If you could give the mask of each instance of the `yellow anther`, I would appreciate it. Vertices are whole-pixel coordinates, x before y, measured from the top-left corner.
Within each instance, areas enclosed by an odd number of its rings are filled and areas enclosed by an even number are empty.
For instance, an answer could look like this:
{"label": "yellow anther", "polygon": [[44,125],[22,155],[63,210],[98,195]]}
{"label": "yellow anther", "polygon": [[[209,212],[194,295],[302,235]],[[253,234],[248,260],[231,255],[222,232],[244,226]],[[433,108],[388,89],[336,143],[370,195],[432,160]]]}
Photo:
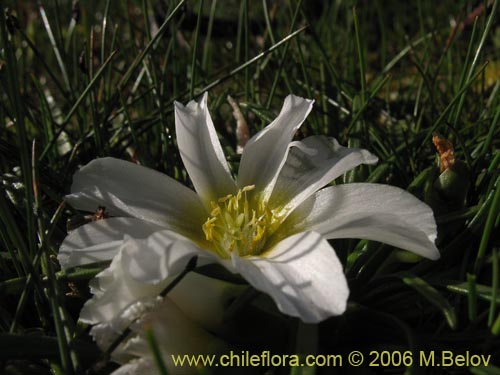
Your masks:
{"label": "yellow anther", "polygon": [[240,256],[253,255],[257,255],[264,251],[266,239],[274,230],[278,223],[275,223],[275,217],[264,202],[260,202],[256,196],[252,197],[249,201],[246,192],[253,190],[256,185],[250,185],[242,188],[235,195],[229,195],[219,198],[216,202],[212,201],[211,206],[210,216],[202,226],[206,240],[210,242],[212,250],[220,256],[226,259],[230,257],[231,252],[236,251]]}
{"label": "yellow anther", "polygon": [[[222,203],[226,203],[225,202],[233,197],[234,196],[230,194],[228,195],[227,195],[218,199],[218,202]],[[210,203],[214,204],[213,202]]]}
{"label": "yellow anther", "polygon": [[210,214],[212,217],[216,216],[220,214],[221,210],[219,206],[215,206],[212,210]]}
{"label": "yellow anther", "polygon": [[214,222],[215,224],[216,219],[214,216],[213,218],[209,218],[203,225],[202,228],[205,234],[206,239],[207,241],[211,241],[213,238],[213,229],[215,226]]}
{"label": "yellow anther", "polygon": [[244,187],[239,191],[245,192],[253,190],[255,187],[255,185],[249,185]]}
{"label": "yellow anther", "polygon": [[229,199],[227,205],[227,209],[230,211],[236,211],[238,208],[238,200],[234,198],[236,197],[231,197],[231,199]]}
{"label": "yellow anther", "polygon": [[256,229],[257,229],[257,232],[253,240],[256,243],[261,240],[264,235],[265,231],[265,228],[259,225],[258,225]]}

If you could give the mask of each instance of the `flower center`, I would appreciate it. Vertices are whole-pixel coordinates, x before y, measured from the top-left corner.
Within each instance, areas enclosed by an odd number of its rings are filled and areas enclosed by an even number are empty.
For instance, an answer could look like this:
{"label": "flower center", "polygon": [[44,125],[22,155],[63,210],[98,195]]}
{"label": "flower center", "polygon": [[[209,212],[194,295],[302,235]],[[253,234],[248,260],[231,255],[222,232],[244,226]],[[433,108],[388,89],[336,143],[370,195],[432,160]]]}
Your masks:
{"label": "flower center", "polygon": [[247,192],[253,190],[255,186],[252,185],[241,188],[235,196],[231,194],[221,198],[216,202],[212,201],[211,204],[212,210],[209,217],[202,227],[206,240],[210,242],[215,252],[223,259],[228,259],[233,251],[237,252],[239,256],[254,255],[259,255],[264,249],[265,242],[268,237],[274,230],[277,223],[272,212],[266,208],[265,204],[257,199],[250,201],[247,197]]}

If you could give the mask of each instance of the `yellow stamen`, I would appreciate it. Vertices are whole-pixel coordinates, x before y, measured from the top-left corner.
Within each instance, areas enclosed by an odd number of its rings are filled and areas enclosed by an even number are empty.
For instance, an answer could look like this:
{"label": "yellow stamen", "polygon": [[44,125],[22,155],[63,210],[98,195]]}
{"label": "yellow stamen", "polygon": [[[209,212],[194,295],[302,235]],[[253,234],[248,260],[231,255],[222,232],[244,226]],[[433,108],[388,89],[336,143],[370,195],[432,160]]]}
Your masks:
{"label": "yellow stamen", "polygon": [[202,227],[206,240],[210,242],[212,250],[220,256],[226,259],[230,257],[231,252],[236,251],[240,256],[253,255],[259,255],[264,249],[265,243],[267,239],[274,231],[278,224],[275,216],[264,202],[259,201],[258,197],[254,196],[249,200],[246,193],[256,188],[253,184],[242,188],[235,195],[228,195],[211,202],[211,207],[210,216]]}

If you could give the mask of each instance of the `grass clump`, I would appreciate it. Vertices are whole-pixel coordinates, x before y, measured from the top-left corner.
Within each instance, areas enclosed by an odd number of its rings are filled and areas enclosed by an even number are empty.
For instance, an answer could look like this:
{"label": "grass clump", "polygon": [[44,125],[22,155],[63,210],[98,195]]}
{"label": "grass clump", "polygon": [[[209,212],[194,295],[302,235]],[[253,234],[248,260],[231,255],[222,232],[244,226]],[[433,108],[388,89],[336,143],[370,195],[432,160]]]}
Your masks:
{"label": "grass clump", "polygon": [[[366,2],[277,1],[153,1],[107,2],[0,2],[0,122],[0,348],[0,372],[8,374],[107,373],[114,365],[100,361],[98,350],[77,320],[80,308],[89,296],[86,285],[104,266],[98,265],[68,273],[60,271],[56,258],[59,245],[67,232],[66,221],[81,215],[63,202],[75,170],[96,157],[112,156],[141,163],[189,184],[174,139],[173,100],[185,102],[208,90],[212,115],[230,163],[238,163],[236,131],[228,94],[237,102],[252,134],[268,123],[288,92],[317,100],[314,110],[297,137],[320,133],[338,138],[340,144],[366,148],[379,157],[378,166],[359,169],[343,177],[348,182],[365,181],[386,183],[403,187],[428,203],[434,210],[439,227],[440,262],[427,262],[388,246],[368,241],[338,240],[334,245],[345,264],[351,290],[351,305],[344,316],[323,322],[311,348],[326,353],[347,353],[351,350],[451,351],[493,355],[491,363],[500,364],[499,218],[500,26],[497,18],[499,1],[472,3],[464,1]],[[441,172],[432,136],[438,134],[452,142],[458,167],[451,173]],[[298,326],[288,320],[288,334],[295,338]],[[488,373],[500,373],[498,368],[489,367]]]}

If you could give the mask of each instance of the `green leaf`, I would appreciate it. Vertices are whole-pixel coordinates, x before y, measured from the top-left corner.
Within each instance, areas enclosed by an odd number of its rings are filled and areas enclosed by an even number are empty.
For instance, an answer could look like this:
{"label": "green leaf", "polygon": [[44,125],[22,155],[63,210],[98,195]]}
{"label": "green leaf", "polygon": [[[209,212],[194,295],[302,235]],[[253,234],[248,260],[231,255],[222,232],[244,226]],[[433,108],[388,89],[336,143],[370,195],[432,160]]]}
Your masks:
{"label": "green leaf", "polygon": [[457,325],[457,319],[456,315],[455,310],[451,305],[448,300],[444,297],[433,287],[424,280],[418,277],[404,277],[403,282],[414,289],[442,312],[450,328],[455,329]]}
{"label": "green leaf", "polygon": [[[478,297],[486,301],[492,301],[493,290],[491,287],[479,284],[476,284],[476,290]],[[469,294],[469,282],[463,282],[456,284],[450,284],[446,286],[447,290],[459,294],[466,296]],[[496,303],[500,304],[500,295],[497,294],[495,300],[496,298]]]}

